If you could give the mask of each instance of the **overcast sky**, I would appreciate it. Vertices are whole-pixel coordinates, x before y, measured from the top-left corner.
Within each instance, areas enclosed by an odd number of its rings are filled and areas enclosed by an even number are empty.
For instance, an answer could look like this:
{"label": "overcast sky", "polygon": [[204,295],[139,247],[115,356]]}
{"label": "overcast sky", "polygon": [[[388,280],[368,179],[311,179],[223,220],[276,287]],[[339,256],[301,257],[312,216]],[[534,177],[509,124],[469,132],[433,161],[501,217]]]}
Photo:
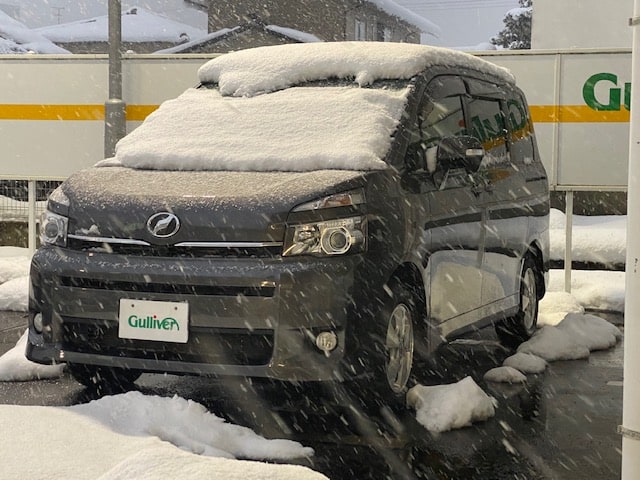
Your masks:
{"label": "overcast sky", "polygon": [[[426,43],[448,47],[474,46],[480,43],[487,42],[502,29],[504,15],[510,9],[518,6],[518,0],[394,0],[399,4],[413,11],[441,27],[442,33],[438,40],[428,36]],[[32,28],[84,19],[107,14],[108,0],[0,0],[2,6],[13,6],[18,11],[18,19]],[[138,6],[166,15],[175,20],[201,28],[206,30],[206,15],[185,6],[183,0],[122,0],[123,7]]]}
{"label": "overcast sky", "polygon": [[503,19],[506,13],[511,9],[519,6],[518,0],[394,0],[399,4],[430,20],[441,27],[442,32],[440,38],[427,37],[426,43],[448,47],[474,46],[484,42],[489,42],[504,26]]}

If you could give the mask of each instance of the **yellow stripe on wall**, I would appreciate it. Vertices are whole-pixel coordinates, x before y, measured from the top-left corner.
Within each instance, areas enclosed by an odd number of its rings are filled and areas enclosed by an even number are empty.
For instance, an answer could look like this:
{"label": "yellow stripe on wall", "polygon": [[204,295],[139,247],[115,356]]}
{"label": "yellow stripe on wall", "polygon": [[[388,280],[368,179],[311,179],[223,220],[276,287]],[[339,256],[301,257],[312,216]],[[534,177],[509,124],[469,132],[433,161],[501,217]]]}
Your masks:
{"label": "yellow stripe on wall", "polygon": [[[93,105],[89,104],[81,105],[54,105],[50,104],[44,105],[20,104],[0,104],[0,120],[62,120],[85,121],[103,121],[105,117],[104,109],[104,105],[97,104]],[[126,105],[126,118],[130,121],[141,121],[158,108],[158,105]]]}
{"label": "yellow stripe on wall", "polygon": [[617,111],[601,111],[595,110],[585,105],[565,105],[561,106],[547,105],[535,105],[530,107],[531,116],[534,123],[604,123],[629,122],[630,118],[630,112],[624,109]]}
{"label": "yellow stripe on wall", "polygon": [[[55,104],[40,105],[26,104],[0,104],[0,120],[60,120],[89,121],[104,120],[104,105],[98,104],[73,105]],[[630,112],[623,108],[619,111],[597,111],[585,105],[565,105],[561,106],[549,105],[531,105],[530,109],[533,123],[627,123],[630,119]],[[126,105],[126,118],[130,121],[142,121],[151,113],[157,109],[159,105]]]}

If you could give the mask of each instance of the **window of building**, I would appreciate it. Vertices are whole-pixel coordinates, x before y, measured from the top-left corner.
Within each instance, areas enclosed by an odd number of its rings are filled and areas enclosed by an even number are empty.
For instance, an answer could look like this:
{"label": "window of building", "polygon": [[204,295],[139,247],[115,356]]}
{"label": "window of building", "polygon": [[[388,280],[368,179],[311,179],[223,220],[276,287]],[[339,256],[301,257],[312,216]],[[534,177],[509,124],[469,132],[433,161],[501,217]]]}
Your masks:
{"label": "window of building", "polygon": [[364,21],[356,19],[355,24],[355,36],[354,36],[356,41],[363,41],[367,40],[366,35],[366,24]]}

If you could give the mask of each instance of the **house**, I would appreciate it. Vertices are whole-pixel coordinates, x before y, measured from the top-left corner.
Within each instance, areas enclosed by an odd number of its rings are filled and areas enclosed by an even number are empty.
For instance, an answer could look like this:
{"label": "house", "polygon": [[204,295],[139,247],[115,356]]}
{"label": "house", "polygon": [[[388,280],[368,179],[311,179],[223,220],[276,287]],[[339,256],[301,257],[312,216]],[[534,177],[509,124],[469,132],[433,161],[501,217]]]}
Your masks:
{"label": "house", "polygon": [[[265,25],[278,25],[301,32],[306,32],[326,41],[358,40],[367,41],[386,41],[420,43],[420,34],[424,33],[437,37],[440,29],[433,23],[390,0],[291,0],[244,0],[233,2],[218,0],[189,0],[190,4],[199,6],[208,11],[208,32],[215,32],[225,28],[230,28],[258,20]],[[264,45],[259,37],[252,42],[247,42],[246,47]]]}
{"label": "house", "polygon": [[[198,39],[206,35],[205,31],[188,25],[177,22],[139,7],[133,7],[122,12],[122,45],[124,50],[139,53],[149,53],[160,49],[172,47]],[[108,53],[108,14],[88,19],[34,29],[37,33],[74,53]]]}
{"label": "house", "polygon": [[29,53],[52,54],[67,54],[71,52],[58,46],[43,36],[27,28],[25,25],[11,17],[0,8],[0,54],[20,54]]}

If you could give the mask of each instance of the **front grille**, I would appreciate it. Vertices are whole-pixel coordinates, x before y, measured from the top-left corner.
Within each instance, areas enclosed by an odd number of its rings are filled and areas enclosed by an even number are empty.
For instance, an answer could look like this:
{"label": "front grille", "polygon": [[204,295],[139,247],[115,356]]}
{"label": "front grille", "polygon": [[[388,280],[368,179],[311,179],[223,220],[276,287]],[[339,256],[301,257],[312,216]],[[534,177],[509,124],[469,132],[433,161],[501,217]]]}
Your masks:
{"label": "front grille", "polygon": [[219,329],[214,328],[190,327],[189,338],[187,344],[127,339],[118,338],[118,324],[114,322],[99,321],[87,319],[63,318],[63,336],[62,349],[80,353],[161,361],[178,361],[192,363],[232,365],[266,365],[270,362],[273,352],[274,330]]}
{"label": "front grille", "polygon": [[179,258],[276,258],[282,255],[282,244],[278,242],[256,242],[255,244],[238,242],[233,243],[197,242],[191,243],[187,242],[175,245],[153,245],[146,242],[130,239],[124,239],[108,238],[96,240],[89,237],[70,235],[67,244],[70,249],[81,251],[120,254],[120,255]]}
{"label": "front grille", "polygon": [[103,280],[90,278],[70,277],[60,277],[60,283],[62,286],[95,290],[103,290],[132,292],[191,295],[226,296],[269,297],[274,297],[276,288],[274,285],[262,286],[227,286],[205,285],[195,285],[145,282],[145,283]]}

